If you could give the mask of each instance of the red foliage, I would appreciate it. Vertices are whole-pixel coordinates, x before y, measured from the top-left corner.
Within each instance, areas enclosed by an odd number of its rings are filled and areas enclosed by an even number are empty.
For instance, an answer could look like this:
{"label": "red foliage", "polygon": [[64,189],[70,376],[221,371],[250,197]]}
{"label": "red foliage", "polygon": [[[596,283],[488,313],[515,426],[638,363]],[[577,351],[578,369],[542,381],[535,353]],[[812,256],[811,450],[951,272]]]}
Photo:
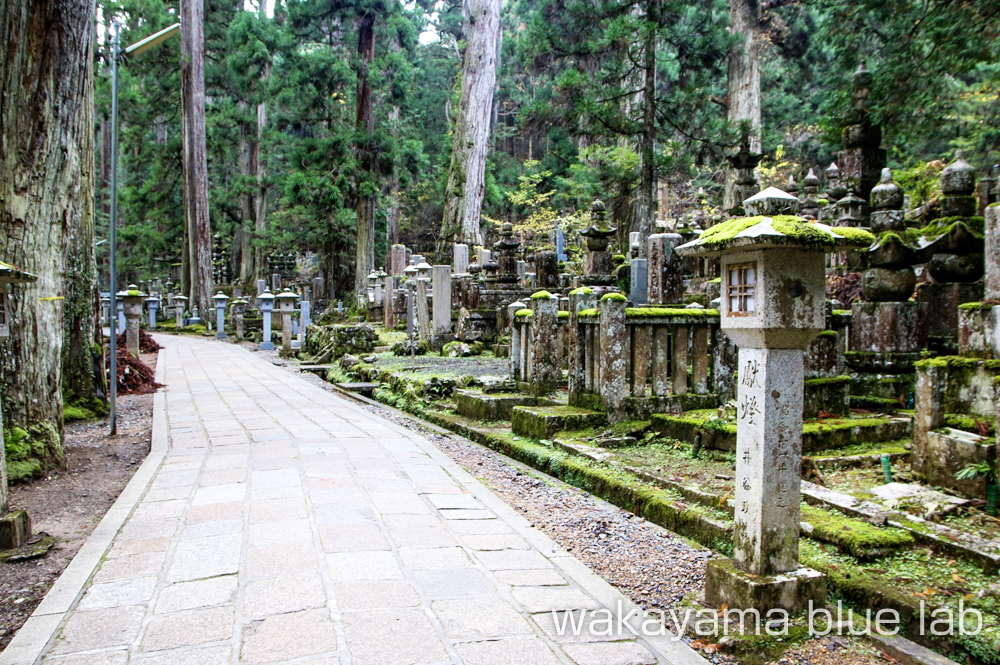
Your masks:
{"label": "red foliage", "polygon": [[[139,347],[140,353],[154,353],[163,348],[152,338],[150,334],[141,329],[139,331]],[[122,332],[117,337],[117,348],[120,350],[126,348],[127,332]]]}
{"label": "red foliage", "polygon": [[145,394],[152,393],[162,386],[155,381],[155,371],[131,354],[121,344],[117,350],[116,358],[117,382],[117,389],[119,394]]}
{"label": "red foliage", "polygon": [[827,291],[827,297],[833,299],[840,301],[845,307],[849,307],[856,300],[863,300],[862,272],[853,272],[838,276],[834,276],[828,280]]}

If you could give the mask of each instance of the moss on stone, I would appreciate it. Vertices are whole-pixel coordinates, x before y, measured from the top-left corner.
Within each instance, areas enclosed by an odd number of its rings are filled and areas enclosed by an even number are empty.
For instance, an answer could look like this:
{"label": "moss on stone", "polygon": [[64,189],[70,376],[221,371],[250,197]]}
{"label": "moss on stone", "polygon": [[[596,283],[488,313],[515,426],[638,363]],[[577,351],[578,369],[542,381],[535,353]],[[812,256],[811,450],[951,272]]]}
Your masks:
{"label": "moss on stone", "polygon": [[609,293],[604,295],[601,299],[603,301],[608,301],[627,302],[627,297],[622,294],[618,293]]}
{"label": "moss on stone", "polygon": [[569,295],[589,295],[593,294],[593,289],[586,287],[579,287],[569,292]]}
{"label": "moss on stone", "polygon": [[[807,246],[822,247],[833,247],[836,243],[836,239],[828,233],[810,223],[803,218],[792,215],[770,215],[772,229]],[[699,239],[700,244],[710,249],[719,249],[743,231],[763,222],[769,216],[754,216],[734,219],[711,227],[702,233]],[[845,227],[838,227],[835,232],[853,242],[859,244],[870,244],[876,240],[871,234],[861,229]]]}
{"label": "moss on stone", "polygon": [[842,376],[830,377],[825,377],[809,379],[804,380],[807,387],[814,387],[830,385],[837,385],[851,382],[851,377],[846,375],[840,375]]}
{"label": "moss on stone", "polygon": [[718,310],[712,309],[692,309],[682,308],[645,307],[641,308],[626,308],[626,318],[694,317],[697,318],[710,318],[719,316]]}
{"label": "moss on stone", "polygon": [[984,217],[973,216],[969,217],[953,216],[935,219],[926,226],[922,228],[913,230],[907,232],[907,236],[915,238],[928,237],[936,237],[951,232],[954,227],[960,224],[964,225],[967,231],[980,238],[984,237],[985,231],[985,221]]}
{"label": "moss on stone", "polygon": [[569,312],[567,311],[559,311],[557,316],[560,320],[569,318]]}
{"label": "moss on stone", "polygon": [[838,316],[851,315],[853,310],[845,309],[835,309],[837,310],[832,310],[832,314]]}
{"label": "moss on stone", "polygon": [[532,312],[529,308],[525,308],[516,311],[514,316],[518,319],[527,319],[532,316]]}
{"label": "moss on stone", "polygon": [[837,339],[839,336],[839,332],[832,330],[826,330],[819,333],[818,337],[823,338],[828,338]]}
{"label": "moss on stone", "polygon": [[979,417],[972,415],[953,413],[944,413],[944,424],[947,427],[972,433],[979,433],[979,425],[984,425],[990,435],[995,434],[995,419]]}
{"label": "moss on stone", "polygon": [[552,299],[556,297],[546,290],[542,290],[533,294],[531,297],[532,300]]}
{"label": "moss on stone", "polygon": [[961,356],[939,356],[925,359],[913,363],[916,369],[925,369],[933,367],[945,367],[951,369],[973,369],[982,367],[989,372],[995,374],[1000,374],[1000,360],[986,360]]}
{"label": "moss on stone", "polygon": [[722,280],[721,281],[721,277],[719,277],[708,281],[707,284],[721,284]]}
{"label": "moss on stone", "polygon": [[993,303],[975,302],[959,304],[958,309],[968,311],[990,311],[993,307]]}
{"label": "moss on stone", "polygon": [[915,542],[911,534],[903,529],[879,527],[865,521],[833,513],[813,506],[803,505],[801,509],[802,520],[813,526],[812,538],[819,541],[836,545],[842,551],[863,560],[881,557],[905,547],[912,547]]}
{"label": "moss on stone", "polygon": [[91,420],[96,419],[97,415],[90,410],[81,406],[71,405],[64,406],[63,414],[64,422],[69,422]]}
{"label": "moss on stone", "polygon": [[599,310],[595,308],[585,309],[578,312],[578,318],[599,318]]}

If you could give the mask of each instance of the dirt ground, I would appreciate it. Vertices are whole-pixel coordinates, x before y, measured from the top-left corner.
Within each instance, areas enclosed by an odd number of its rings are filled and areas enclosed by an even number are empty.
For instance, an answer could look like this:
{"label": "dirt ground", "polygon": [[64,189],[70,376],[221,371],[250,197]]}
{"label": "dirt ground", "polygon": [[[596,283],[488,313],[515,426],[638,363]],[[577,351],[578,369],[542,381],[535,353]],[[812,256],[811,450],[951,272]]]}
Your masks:
{"label": "dirt ground", "polygon": [[[118,437],[108,436],[108,420],[68,423],[65,429],[66,470],[52,472],[33,482],[10,487],[11,508],[27,510],[32,522],[33,533],[47,533],[55,538],[56,545],[42,559],[13,563],[0,563],[0,649],[4,649],[24,623],[112,505],[150,450],[153,404],[153,395],[123,395],[118,398]],[[141,354],[140,359],[154,369],[157,354]]]}

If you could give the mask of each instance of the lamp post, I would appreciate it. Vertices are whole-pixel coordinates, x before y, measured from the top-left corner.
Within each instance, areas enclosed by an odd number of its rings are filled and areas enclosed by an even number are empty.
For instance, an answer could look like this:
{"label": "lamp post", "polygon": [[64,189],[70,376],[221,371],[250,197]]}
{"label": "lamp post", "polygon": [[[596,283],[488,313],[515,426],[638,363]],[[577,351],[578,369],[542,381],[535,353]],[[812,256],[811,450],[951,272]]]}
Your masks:
{"label": "lamp post", "polygon": [[[120,51],[119,26],[115,22],[112,40],[112,98],[111,121],[111,190],[109,244],[109,292],[114,295],[116,288],[117,210],[117,178],[118,150],[117,121],[118,105],[118,74],[119,62],[123,56],[137,55],[159,44],[175,34],[179,34],[181,29],[180,23],[174,24],[128,47],[124,51]],[[109,323],[110,336],[109,381],[109,422],[111,435],[117,435],[117,364],[116,360],[117,344],[117,320],[113,311]]]}

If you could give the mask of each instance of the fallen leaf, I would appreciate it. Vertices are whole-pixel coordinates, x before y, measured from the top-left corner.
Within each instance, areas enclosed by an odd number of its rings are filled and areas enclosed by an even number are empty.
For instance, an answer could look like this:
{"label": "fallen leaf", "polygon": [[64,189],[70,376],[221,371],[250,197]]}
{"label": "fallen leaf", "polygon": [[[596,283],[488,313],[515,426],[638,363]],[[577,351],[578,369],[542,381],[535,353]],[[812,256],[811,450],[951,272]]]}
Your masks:
{"label": "fallen leaf", "polygon": [[953,576],[952,577],[953,581],[957,582],[962,583],[966,582],[966,580],[956,573],[951,575]]}

